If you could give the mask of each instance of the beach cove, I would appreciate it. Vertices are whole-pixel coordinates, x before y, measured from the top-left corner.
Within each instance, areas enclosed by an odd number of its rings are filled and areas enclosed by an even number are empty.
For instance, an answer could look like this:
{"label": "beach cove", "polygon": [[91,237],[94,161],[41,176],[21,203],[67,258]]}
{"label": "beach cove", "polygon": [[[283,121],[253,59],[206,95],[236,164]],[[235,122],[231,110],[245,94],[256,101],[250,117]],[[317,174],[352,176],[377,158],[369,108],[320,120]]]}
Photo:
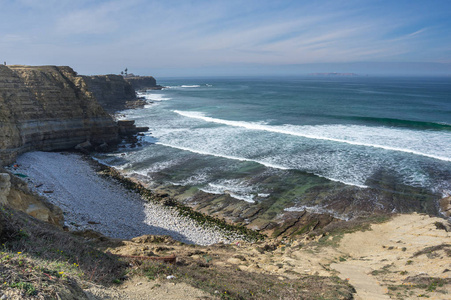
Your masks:
{"label": "beach cove", "polygon": [[221,242],[228,243],[234,240],[216,230],[208,230],[197,225],[193,220],[180,216],[172,209],[143,200],[139,195],[122,187],[120,183],[105,178],[96,173],[93,165],[79,154],[71,153],[43,152],[29,152],[19,157],[16,163],[17,167],[10,170],[24,175],[31,190],[39,195],[44,196],[55,205],[59,206],[63,211],[66,226],[70,230],[93,230],[113,238],[128,239],[146,234],[159,235],[167,235],[181,242],[202,245],[207,245]]}
{"label": "beach cove", "polygon": [[[99,175],[90,161],[79,154],[63,152],[29,152],[19,157],[14,172],[22,175],[32,190],[62,208],[66,223],[71,231],[84,232],[91,242],[97,241],[104,251],[122,256],[139,255],[173,255],[184,264],[204,264],[207,256],[208,269],[220,272],[236,270],[234,274],[227,275],[230,282],[241,277],[272,276],[281,283],[303,280],[311,282],[311,288],[304,288],[304,293],[316,293],[326,295],[326,299],[387,299],[393,298],[414,299],[419,295],[425,295],[432,299],[442,299],[451,292],[451,286],[447,269],[451,266],[449,224],[443,219],[420,214],[394,215],[371,224],[352,221],[329,225],[313,234],[301,236],[296,239],[274,240],[268,238],[259,242],[250,243],[231,238],[221,231],[201,228],[191,220],[178,216],[166,206],[142,201],[137,193],[124,189],[121,183]],[[164,276],[157,279],[157,289],[154,282],[142,277],[134,277],[126,281],[120,288],[91,285],[84,290],[98,299],[109,297],[127,299],[145,299],[151,289],[154,299],[165,299],[169,297],[195,299],[200,295],[211,297],[181,282],[174,286]],[[335,276],[339,276],[343,280],[338,284],[347,283],[355,288],[355,294],[349,294],[343,286],[323,285]],[[280,297],[267,292],[265,299]],[[286,290],[287,297],[294,291]],[[161,234],[172,238],[160,238]],[[104,234],[95,235],[92,231]],[[193,242],[198,245],[186,245]],[[248,288],[254,286],[249,282]]]}
{"label": "beach cove", "polygon": [[[79,299],[145,299],[151,293],[154,299],[209,297],[216,300],[221,294],[234,298],[276,299],[281,298],[372,299],[428,297],[441,300],[450,293],[450,226],[447,220],[439,217],[438,199],[448,194],[447,148],[439,146],[447,141],[449,124],[402,121],[394,119],[372,119],[373,128],[364,120],[353,120],[349,125],[317,124],[284,124],[261,116],[264,100],[252,120],[240,120],[240,94],[254,88],[249,82],[239,85],[239,92],[224,87],[219,83],[175,85],[145,94],[134,110],[121,110],[121,123],[104,112],[85,83],[97,85],[97,93],[107,87],[106,82],[113,81],[117,87],[129,86],[120,76],[101,76],[87,80],[66,67],[18,67],[0,69],[5,89],[2,130],[0,154],[6,168],[1,177],[1,197],[0,232],[4,242],[1,254],[3,280],[11,283],[1,288],[2,294],[13,298],[24,291],[10,278],[21,278],[30,293],[62,295],[61,289]],[[394,134],[403,142],[424,137],[436,146],[411,143],[400,150],[384,144],[387,140],[366,141],[374,128],[385,134]],[[363,161],[351,159],[362,156],[381,166],[367,178],[361,171],[369,166]],[[45,266],[28,269],[38,281],[31,281],[15,267],[25,263],[35,266],[44,262]],[[349,180],[327,175],[351,164],[355,167],[343,173]],[[63,227],[67,232],[16,211],[9,206],[13,206],[41,220]],[[70,148],[93,154],[102,165],[84,154],[60,151]],[[171,259],[175,265],[152,263],[152,259]],[[44,84],[48,92],[38,99],[34,97]],[[206,105],[212,99],[209,88],[221,103]],[[332,90],[342,89],[343,81],[332,83]],[[215,111],[233,112],[226,117],[215,116]],[[160,200],[154,203],[142,195],[153,195]],[[238,103],[225,99],[226,94],[235,97]],[[256,229],[269,235],[265,237],[249,229]],[[318,164],[297,164],[304,159]],[[44,259],[60,261],[56,267]],[[149,127],[151,132],[133,136]],[[205,226],[205,221],[213,219],[216,223]],[[135,260],[151,260],[146,264]],[[54,281],[58,277],[71,280]],[[389,165],[398,158],[398,165]],[[335,159],[324,160],[328,154]],[[57,106],[62,110],[48,110]],[[208,112],[197,111],[208,107]]]}

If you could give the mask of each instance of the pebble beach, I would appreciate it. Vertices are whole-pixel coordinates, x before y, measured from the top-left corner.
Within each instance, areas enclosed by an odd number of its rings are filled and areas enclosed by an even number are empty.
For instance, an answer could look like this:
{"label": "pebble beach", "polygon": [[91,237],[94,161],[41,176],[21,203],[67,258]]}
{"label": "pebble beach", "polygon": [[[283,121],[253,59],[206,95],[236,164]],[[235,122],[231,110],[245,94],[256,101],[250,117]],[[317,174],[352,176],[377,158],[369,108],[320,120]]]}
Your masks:
{"label": "pebble beach", "polygon": [[30,189],[38,194],[47,198],[51,203],[60,207],[63,211],[66,225],[71,230],[83,230],[90,229],[114,238],[128,239],[142,235],[168,235],[177,240],[186,243],[202,245],[208,245],[221,242],[229,243],[234,240],[219,229],[202,227],[189,218],[180,216],[174,209],[158,204],[145,201],[137,194],[127,190],[114,180],[100,176],[88,161],[78,154],[74,153],[40,152],[28,152],[19,157],[13,172],[24,175]]}

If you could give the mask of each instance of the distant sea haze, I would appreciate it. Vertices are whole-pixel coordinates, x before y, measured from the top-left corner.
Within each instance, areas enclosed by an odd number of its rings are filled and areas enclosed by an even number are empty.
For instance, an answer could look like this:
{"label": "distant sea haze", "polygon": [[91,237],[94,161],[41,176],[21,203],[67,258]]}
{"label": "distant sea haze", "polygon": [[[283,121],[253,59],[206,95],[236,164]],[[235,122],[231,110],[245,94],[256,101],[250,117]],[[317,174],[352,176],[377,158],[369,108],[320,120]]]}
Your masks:
{"label": "distant sea haze", "polygon": [[[273,197],[290,198],[292,207],[325,207],[326,196],[320,201],[312,196],[306,198],[302,183],[296,176],[304,176],[307,186],[318,178],[358,189],[372,189],[395,195],[408,194],[429,194],[435,199],[451,194],[451,78],[379,78],[348,76],[313,76],[302,78],[269,79],[265,78],[229,79],[169,79],[158,82],[167,88],[160,91],[150,91],[142,95],[151,102],[143,109],[124,111],[125,117],[136,120],[137,126],[149,126],[151,131],[143,147],[129,150],[125,156],[118,153],[100,157],[103,161],[131,173],[140,174],[156,184],[164,180],[178,186],[191,186],[210,193],[226,193],[242,201],[257,202]],[[393,210],[401,209],[394,205]]]}

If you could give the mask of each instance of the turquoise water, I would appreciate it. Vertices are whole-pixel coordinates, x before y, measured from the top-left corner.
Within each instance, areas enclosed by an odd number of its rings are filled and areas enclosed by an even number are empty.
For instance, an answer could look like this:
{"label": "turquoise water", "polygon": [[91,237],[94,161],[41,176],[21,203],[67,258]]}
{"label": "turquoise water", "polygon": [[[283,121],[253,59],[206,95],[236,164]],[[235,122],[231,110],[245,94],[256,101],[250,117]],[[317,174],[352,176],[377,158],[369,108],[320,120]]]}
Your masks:
{"label": "turquoise water", "polygon": [[[387,78],[347,77],[341,78],[307,77],[303,78],[275,78],[169,79],[159,80],[159,84],[168,87],[160,91],[150,91],[144,95],[151,103],[143,109],[123,111],[127,118],[134,119],[139,126],[149,126],[150,130],[143,147],[127,150],[126,155],[112,154],[102,158],[107,163],[147,178],[155,185],[170,182],[175,185],[190,186],[215,194],[226,193],[237,199],[250,202],[258,202],[277,197],[288,199],[291,207],[327,208],[328,189],[357,192],[371,206],[385,206],[386,210],[401,211],[403,206],[409,207],[408,200],[422,194],[435,199],[451,194],[451,78]],[[308,193],[304,191],[311,186],[321,186],[321,195]],[[383,194],[385,201],[379,201]]]}

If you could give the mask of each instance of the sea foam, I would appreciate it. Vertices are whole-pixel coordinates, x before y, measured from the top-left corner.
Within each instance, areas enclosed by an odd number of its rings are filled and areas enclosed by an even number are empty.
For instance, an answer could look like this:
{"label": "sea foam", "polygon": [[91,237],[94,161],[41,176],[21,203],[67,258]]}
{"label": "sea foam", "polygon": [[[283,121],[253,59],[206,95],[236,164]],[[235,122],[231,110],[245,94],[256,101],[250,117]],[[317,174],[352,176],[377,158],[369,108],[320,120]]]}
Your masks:
{"label": "sea foam", "polygon": [[427,157],[444,161],[451,161],[451,133],[438,132],[429,132],[383,127],[373,127],[357,125],[307,125],[303,126],[293,125],[269,125],[262,122],[251,122],[226,120],[209,117],[200,112],[191,112],[174,110],[174,112],[182,116],[225,125],[245,128],[251,130],[256,130],[291,135],[311,139],[321,140],[348,144],[356,146],[371,147],[392,151],[398,151]]}

